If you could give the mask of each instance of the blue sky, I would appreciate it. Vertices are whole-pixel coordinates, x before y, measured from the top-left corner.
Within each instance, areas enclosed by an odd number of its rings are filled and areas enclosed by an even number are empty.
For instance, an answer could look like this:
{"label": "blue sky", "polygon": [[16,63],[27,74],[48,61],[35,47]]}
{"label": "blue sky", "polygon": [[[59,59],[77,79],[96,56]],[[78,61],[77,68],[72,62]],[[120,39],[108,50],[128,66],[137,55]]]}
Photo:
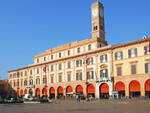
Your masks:
{"label": "blue sky", "polygon": [[[91,37],[91,9],[90,11],[91,4],[97,0],[0,0],[0,73],[1,79],[7,78],[7,71],[25,66],[33,63],[34,55],[41,53],[48,49],[70,42],[76,41],[80,41]],[[150,4],[150,0],[102,0],[105,10],[105,21],[106,39],[110,45],[115,44],[122,43],[139,39],[144,35],[150,36],[150,10],[149,6]]]}

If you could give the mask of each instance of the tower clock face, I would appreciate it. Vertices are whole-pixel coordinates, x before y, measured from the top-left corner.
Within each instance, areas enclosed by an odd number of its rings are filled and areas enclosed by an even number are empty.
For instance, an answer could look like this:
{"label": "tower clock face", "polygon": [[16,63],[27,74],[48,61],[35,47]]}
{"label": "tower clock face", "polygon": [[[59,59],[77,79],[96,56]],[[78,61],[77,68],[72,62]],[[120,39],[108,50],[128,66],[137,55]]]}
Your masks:
{"label": "tower clock face", "polygon": [[96,8],[94,8],[92,12],[93,17],[95,18],[98,14],[98,9]]}

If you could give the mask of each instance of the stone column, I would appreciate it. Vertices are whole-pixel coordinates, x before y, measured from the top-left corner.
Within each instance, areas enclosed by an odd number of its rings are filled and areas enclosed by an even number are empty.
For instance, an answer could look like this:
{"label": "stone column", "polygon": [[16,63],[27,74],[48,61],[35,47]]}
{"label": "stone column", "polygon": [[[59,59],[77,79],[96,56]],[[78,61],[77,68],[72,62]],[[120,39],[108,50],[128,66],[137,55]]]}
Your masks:
{"label": "stone column", "polygon": [[100,84],[98,83],[96,83],[95,94],[96,99],[99,99],[100,95],[99,88]]}
{"label": "stone column", "polygon": [[125,95],[128,99],[130,95],[129,94],[129,83],[125,83]]}
{"label": "stone column", "polygon": [[140,82],[140,87],[141,91],[140,94],[141,92],[141,97],[145,97],[145,82],[143,81]]}

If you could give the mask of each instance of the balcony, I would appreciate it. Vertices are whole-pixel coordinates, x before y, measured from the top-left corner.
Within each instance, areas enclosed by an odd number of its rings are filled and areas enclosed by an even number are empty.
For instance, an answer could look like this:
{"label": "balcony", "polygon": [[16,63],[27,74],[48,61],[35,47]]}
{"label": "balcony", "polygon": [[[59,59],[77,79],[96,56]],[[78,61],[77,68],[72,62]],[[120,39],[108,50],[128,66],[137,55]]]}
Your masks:
{"label": "balcony", "polygon": [[105,82],[112,81],[112,78],[110,77],[99,77],[101,78],[97,78],[96,81],[97,82]]}
{"label": "balcony", "polygon": [[29,85],[25,88],[35,88],[35,85]]}

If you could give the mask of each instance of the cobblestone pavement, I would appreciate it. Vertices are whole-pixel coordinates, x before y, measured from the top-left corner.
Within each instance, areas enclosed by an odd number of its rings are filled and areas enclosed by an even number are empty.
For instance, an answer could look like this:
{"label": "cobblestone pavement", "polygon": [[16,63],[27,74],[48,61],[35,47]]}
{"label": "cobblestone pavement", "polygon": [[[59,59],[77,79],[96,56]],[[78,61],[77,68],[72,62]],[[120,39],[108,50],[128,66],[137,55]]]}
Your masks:
{"label": "cobblestone pavement", "polygon": [[0,105],[0,113],[150,113],[150,100],[99,100],[97,101],[92,101],[90,102],[82,101],[79,103],[74,102],[76,101],[56,101],[52,103],[48,104],[10,104]]}

